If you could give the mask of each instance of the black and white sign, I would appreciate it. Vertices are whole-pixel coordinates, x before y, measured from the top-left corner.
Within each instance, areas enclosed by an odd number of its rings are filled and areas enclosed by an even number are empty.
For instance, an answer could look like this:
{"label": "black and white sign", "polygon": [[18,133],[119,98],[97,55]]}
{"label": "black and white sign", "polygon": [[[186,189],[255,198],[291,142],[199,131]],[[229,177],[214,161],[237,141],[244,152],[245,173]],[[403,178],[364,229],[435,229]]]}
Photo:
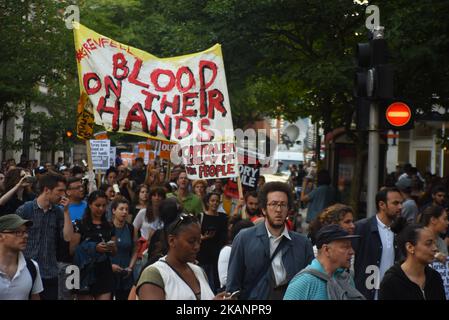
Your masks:
{"label": "black and white sign", "polygon": [[111,153],[110,146],[110,140],[90,140],[92,160],[93,165],[93,169],[100,170],[106,170],[109,168],[110,164],[110,157]]}
{"label": "black and white sign", "polygon": [[445,292],[446,296],[446,299],[449,299],[449,259],[448,257],[445,263],[435,262],[434,261],[431,265],[432,268],[439,272],[442,278],[444,285]]}

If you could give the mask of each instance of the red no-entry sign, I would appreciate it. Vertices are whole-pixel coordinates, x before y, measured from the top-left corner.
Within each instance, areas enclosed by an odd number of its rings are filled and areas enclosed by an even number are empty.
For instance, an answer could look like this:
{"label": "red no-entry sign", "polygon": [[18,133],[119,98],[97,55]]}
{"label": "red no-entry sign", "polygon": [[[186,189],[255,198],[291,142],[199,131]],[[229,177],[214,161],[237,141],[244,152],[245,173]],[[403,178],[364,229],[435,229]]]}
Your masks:
{"label": "red no-entry sign", "polygon": [[402,102],[394,102],[387,107],[386,112],[386,118],[388,122],[392,125],[397,127],[401,127],[409,123],[410,120],[412,115],[410,107],[406,104]]}

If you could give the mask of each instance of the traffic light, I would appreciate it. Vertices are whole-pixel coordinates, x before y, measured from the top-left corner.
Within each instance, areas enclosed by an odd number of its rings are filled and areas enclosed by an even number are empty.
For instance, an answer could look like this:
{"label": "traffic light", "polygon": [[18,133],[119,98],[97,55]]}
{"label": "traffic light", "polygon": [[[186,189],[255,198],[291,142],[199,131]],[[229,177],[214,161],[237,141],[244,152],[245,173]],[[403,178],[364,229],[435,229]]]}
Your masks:
{"label": "traffic light", "polygon": [[375,38],[366,43],[358,43],[356,52],[357,66],[355,77],[354,95],[359,98],[363,97],[373,99],[386,99],[394,97],[393,88],[393,66],[388,63],[389,57],[388,49],[386,40],[381,38]]}
{"label": "traffic light", "polygon": [[68,139],[72,139],[73,137],[73,132],[71,130],[67,130],[66,132],[66,136]]}

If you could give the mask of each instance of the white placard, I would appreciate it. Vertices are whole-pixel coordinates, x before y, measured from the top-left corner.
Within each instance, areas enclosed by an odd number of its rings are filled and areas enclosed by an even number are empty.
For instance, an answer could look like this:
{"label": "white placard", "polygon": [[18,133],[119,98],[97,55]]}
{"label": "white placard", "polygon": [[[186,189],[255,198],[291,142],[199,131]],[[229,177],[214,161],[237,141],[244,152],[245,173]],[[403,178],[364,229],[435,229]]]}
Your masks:
{"label": "white placard", "polygon": [[110,162],[110,140],[90,140],[92,160],[93,165],[93,169],[100,170],[106,170],[109,168]]}

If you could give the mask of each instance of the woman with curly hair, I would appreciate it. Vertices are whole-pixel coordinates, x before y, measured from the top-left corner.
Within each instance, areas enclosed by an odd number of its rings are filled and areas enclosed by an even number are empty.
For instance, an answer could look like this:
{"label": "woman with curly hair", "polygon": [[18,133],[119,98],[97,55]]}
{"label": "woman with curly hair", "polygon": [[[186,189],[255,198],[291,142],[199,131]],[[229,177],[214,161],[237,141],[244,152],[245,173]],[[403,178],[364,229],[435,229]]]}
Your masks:
{"label": "woman with curly hair", "polygon": [[[343,204],[337,203],[326,208],[318,215],[316,219],[311,222],[309,226],[309,237],[314,245],[313,250],[316,257],[317,249],[315,244],[316,236],[318,232],[323,226],[333,224],[338,224],[350,234],[354,234],[355,228],[353,213],[353,209],[349,206]],[[351,270],[353,266],[353,263],[351,263]]]}

